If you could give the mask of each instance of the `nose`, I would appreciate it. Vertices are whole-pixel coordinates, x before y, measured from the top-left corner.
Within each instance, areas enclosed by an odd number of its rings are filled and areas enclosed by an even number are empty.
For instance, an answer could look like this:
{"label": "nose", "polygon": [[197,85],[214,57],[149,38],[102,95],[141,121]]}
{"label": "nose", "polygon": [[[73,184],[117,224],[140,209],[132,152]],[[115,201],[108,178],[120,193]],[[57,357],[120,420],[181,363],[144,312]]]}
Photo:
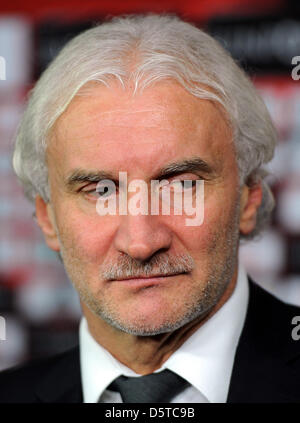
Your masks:
{"label": "nose", "polygon": [[137,260],[144,261],[148,260],[153,255],[161,250],[164,251],[170,249],[172,237],[170,229],[160,222],[158,216],[144,215],[139,215],[135,216],[127,215],[122,217],[122,220],[116,233],[114,241],[115,247],[118,251],[124,253]]}

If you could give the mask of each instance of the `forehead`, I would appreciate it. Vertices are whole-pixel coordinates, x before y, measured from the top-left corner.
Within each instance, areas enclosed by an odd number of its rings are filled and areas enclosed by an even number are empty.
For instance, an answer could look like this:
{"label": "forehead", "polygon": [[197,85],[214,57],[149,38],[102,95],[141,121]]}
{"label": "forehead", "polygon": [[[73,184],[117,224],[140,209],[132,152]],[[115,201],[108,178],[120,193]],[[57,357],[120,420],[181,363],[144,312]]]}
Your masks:
{"label": "forehead", "polygon": [[179,156],[194,155],[214,156],[215,160],[222,157],[224,150],[232,150],[231,131],[222,110],[210,101],[196,98],[175,82],[162,82],[154,86],[146,88],[143,92],[133,95],[133,91],[129,89],[124,89],[116,84],[109,87],[93,84],[89,89],[79,93],[72,101],[67,109],[56,122],[49,148],[49,155],[54,155],[62,161],[65,166],[93,166],[97,168],[98,164],[115,165],[121,168],[126,163],[141,165],[145,168],[161,164],[165,161],[175,159]]}

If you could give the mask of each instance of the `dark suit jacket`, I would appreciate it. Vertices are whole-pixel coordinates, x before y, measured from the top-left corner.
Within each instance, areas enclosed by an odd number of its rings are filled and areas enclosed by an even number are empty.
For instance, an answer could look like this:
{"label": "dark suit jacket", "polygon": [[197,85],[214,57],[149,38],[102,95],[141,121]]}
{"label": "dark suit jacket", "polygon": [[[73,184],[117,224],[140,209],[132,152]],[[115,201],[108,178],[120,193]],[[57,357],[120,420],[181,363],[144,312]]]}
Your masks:
{"label": "dark suit jacket", "polygon": [[[269,402],[277,403],[294,402],[300,403],[300,341],[293,340],[291,334],[293,327],[291,323],[293,317],[300,314],[299,308],[283,303],[250,281],[250,293],[249,304],[244,327],[237,348],[227,402],[234,403],[246,403]],[[0,403],[78,403],[83,401],[82,396],[79,356],[79,348],[75,347],[65,353],[24,366],[0,372]]]}

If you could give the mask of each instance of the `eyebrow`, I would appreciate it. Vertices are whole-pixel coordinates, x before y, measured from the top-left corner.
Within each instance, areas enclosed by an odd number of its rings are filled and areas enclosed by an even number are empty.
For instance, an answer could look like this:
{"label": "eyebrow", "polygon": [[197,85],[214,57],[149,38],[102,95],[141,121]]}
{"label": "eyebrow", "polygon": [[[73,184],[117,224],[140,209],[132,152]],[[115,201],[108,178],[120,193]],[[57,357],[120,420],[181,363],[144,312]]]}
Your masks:
{"label": "eyebrow", "polygon": [[161,179],[170,177],[181,173],[194,172],[200,172],[205,174],[210,175],[215,173],[213,168],[206,162],[202,159],[198,157],[194,157],[189,159],[185,159],[181,161],[168,164],[166,167],[162,168],[157,176],[157,179]]}
{"label": "eyebrow", "polygon": [[[214,173],[213,168],[205,161],[198,157],[194,157],[189,159],[185,159],[178,162],[174,162],[169,164],[161,169],[158,173],[154,179],[162,179],[171,177],[181,173],[192,172],[200,172],[209,175]],[[66,178],[65,182],[66,186],[70,189],[79,184],[86,182],[95,183],[101,180],[106,179],[111,180],[117,183],[117,180],[112,173],[104,171],[86,171],[83,169],[76,169]]]}
{"label": "eyebrow", "polygon": [[76,169],[66,178],[65,182],[66,186],[70,189],[72,189],[75,185],[86,182],[98,182],[101,180],[105,179],[114,180],[112,173],[103,171],[86,171],[82,169]]}

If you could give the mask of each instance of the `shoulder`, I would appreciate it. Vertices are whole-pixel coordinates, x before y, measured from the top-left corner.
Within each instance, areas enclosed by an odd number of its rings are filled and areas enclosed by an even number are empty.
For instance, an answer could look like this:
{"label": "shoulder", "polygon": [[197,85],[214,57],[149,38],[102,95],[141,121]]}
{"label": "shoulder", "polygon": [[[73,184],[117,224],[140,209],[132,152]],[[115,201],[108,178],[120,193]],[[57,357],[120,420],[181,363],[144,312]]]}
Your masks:
{"label": "shoulder", "polygon": [[244,328],[242,335],[242,339],[252,340],[253,348],[262,348],[269,353],[270,357],[280,356],[283,352],[286,354],[297,355],[299,352],[299,346],[292,336],[292,332],[294,327],[293,320],[295,316],[300,316],[300,307],[283,302],[254,282],[250,280],[249,283],[250,291],[248,308]]}
{"label": "shoulder", "polygon": [[[79,371],[79,347],[77,346],[67,351],[50,357],[37,360],[11,368],[5,370],[0,373],[0,403],[30,403],[39,402],[38,391],[43,388],[46,380],[48,390],[53,390],[57,389],[57,385],[72,371],[76,373]],[[55,386],[53,381],[56,381]]]}
{"label": "shoulder", "polygon": [[300,308],[283,302],[250,280],[249,285],[250,289],[249,302],[245,322],[236,351],[228,398],[228,402],[299,402],[300,382],[300,354],[299,343],[293,339],[292,332],[294,327],[293,318],[300,315]]}
{"label": "shoulder", "polygon": [[300,307],[286,303],[277,298],[272,294],[268,292],[250,279],[249,283],[250,289],[249,301],[247,319],[246,323],[250,325],[261,327],[262,332],[264,332],[268,329],[275,329],[278,334],[282,331],[286,332],[288,326],[292,330],[292,320],[294,316],[300,316]]}

